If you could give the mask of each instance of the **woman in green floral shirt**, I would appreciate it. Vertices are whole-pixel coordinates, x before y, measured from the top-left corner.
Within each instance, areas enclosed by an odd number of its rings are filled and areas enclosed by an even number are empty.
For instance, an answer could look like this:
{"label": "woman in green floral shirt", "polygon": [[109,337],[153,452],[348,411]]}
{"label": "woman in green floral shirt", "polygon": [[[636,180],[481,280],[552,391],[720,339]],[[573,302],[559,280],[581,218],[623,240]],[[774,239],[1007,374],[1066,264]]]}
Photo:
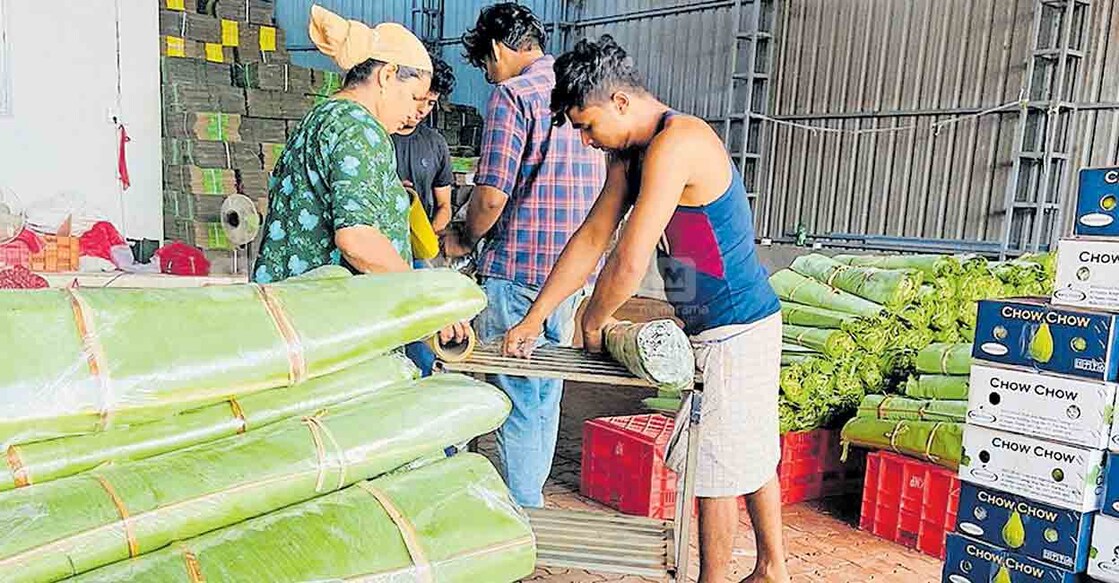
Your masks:
{"label": "woman in green floral shirt", "polygon": [[358,22],[349,22],[317,6],[312,11],[311,38],[347,72],[344,87],[335,97],[313,108],[290,138],[270,181],[269,207],[262,246],[252,276],[255,283],[277,282],[328,264],[344,265],[356,273],[381,273],[411,270],[411,253],[408,218],[410,200],[398,178],[391,133],[397,131],[422,103],[430,87],[432,62],[421,42],[404,27],[387,22],[372,29]]}

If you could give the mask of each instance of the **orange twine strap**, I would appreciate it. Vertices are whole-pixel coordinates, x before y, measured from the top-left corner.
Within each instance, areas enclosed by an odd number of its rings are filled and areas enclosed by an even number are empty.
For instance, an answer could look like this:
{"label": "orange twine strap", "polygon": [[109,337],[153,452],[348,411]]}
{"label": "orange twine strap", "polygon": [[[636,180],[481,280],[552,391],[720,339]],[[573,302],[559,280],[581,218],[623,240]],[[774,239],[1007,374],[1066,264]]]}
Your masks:
{"label": "orange twine strap", "polygon": [[826,283],[829,287],[834,287],[834,281],[839,275],[845,271],[850,269],[850,267],[845,265],[843,266],[837,266],[827,278]]}
{"label": "orange twine strap", "polygon": [[15,487],[20,488],[30,486],[32,482],[29,469],[23,463],[16,446],[12,445],[7,449],[7,461],[12,474]]}
{"label": "orange twine strap", "polygon": [[95,476],[96,479],[107,493],[115,506],[122,521],[130,558],[136,558],[139,554],[138,543],[130,527],[130,515],[123,501],[116,492],[113,486],[109,483],[107,479],[101,476]]}
{"label": "orange twine strap", "polygon": [[344,452],[333,435],[318,416],[305,417],[302,421],[310,430],[315,447],[318,461],[318,476],[316,482],[316,492],[322,492],[327,470],[327,454],[323,437],[329,441],[334,448],[337,460],[339,475],[337,489],[344,488],[346,481],[346,466]]}
{"label": "orange twine strap", "polygon": [[248,428],[247,425],[247,420],[241,406],[235,397],[230,397],[228,400],[230,407],[234,416],[240,423],[240,427],[237,432],[238,434],[242,434],[246,432]]}
{"label": "orange twine strap", "polygon": [[390,498],[385,493],[365,482],[359,482],[358,486],[373,496],[386,512],[400,532],[403,540],[416,570],[415,576],[418,581],[425,583],[434,583],[430,562],[426,557],[420,544],[418,535],[414,526],[392,502]]}
{"label": "orange twine strap", "polygon": [[936,456],[931,453],[931,449],[937,432],[943,425],[943,423],[936,423],[929,434],[924,453],[926,459],[934,463],[939,463],[939,456]]}
{"label": "orange twine strap", "polygon": [[268,287],[255,284],[254,285],[277,329],[286,344],[289,358],[289,381],[293,385],[303,382],[308,377],[307,365],[302,344],[294,327],[283,308],[281,303]]}
{"label": "orange twine strap", "polygon": [[205,583],[205,578],[202,572],[201,565],[196,555],[184,544],[180,544],[188,578],[191,583]]}
{"label": "orange twine strap", "polygon": [[88,306],[75,287],[66,288],[73,312],[78,333],[82,340],[84,351],[91,375],[97,380],[102,391],[103,403],[100,413],[100,423],[102,430],[108,426],[113,396],[111,391],[112,387],[107,374],[108,368],[105,362],[104,353],[96,333],[96,329]]}

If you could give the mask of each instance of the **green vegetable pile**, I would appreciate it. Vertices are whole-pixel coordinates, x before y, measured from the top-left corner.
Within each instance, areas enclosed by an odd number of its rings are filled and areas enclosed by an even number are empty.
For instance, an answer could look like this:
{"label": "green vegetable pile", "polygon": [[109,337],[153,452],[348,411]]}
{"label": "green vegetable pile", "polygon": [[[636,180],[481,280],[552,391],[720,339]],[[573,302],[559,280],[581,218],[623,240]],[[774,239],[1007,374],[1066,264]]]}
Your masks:
{"label": "green vegetable pile", "polygon": [[973,255],[864,256],[842,255],[831,258],[815,254],[798,258],[789,269],[776,272],[769,280],[781,299],[785,328],[782,360],[780,413],[782,433],[833,426],[851,417],[867,395],[903,394],[914,399],[945,399],[966,400],[971,341],[975,334],[977,300],[1050,294],[1054,286],[1055,263],[1052,255],[1035,255],[998,263]]}

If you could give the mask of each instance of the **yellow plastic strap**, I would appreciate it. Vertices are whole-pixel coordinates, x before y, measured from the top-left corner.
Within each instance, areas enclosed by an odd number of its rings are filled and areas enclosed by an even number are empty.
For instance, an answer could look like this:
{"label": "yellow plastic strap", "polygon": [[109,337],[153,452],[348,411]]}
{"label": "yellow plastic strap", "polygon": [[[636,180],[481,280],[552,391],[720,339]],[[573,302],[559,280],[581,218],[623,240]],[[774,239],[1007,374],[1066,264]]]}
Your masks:
{"label": "yellow plastic strap", "polygon": [[112,386],[108,376],[108,368],[105,362],[104,353],[98,338],[90,310],[76,288],[70,287],[65,289],[69,297],[74,316],[78,334],[83,343],[83,351],[91,374],[100,386],[103,402],[100,412],[100,424],[102,428],[107,428],[113,402]]}
{"label": "yellow plastic strap", "polygon": [[259,47],[262,52],[275,52],[277,49],[277,33],[276,28],[268,26],[261,26],[259,34]]}
{"label": "yellow plastic strap", "polygon": [[124,532],[127,543],[130,558],[134,558],[140,555],[138,543],[131,528],[129,513],[124,503],[108,480],[101,476],[93,476],[107,493],[116,508],[121,519]]}
{"label": "yellow plastic strap", "polygon": [[237,21],[223,19],[221,22],[222,30],[222,45],[226,47],[239,47],[240,34],[239,33],[239,25]]}
{"label": "yellow plastic strap", "polygon": [[185,58],[186,54],[185,39],[180,37],[168,36],[166,37],[167,55],[170,57]]}
{"label": "yellow plastic strap", "polygon": [[289,358],[289,381],[292,386],[301,383],[308,377],[306,361],[302,344],[294,328],[286,314],[278,298],[273,295],[268,287],[254,284],[262,300],[278,331],[286,344]]}
{"label": "yellow plastic strap", "polygon": [[19,454],[17,446],[13,445],[8,448],[7,453],[7,461],[12,474],[14,484],[16,488],[26,487],[32,485],[32,482],[29,470],[24,464]]}
{"label": "yellow plastic strap", "polygon": [[424,583],[433,583],[434,579],[430,562],[427,558],[419,541],[418,535],[414,526],[392,502],[388,495],[366,482],[359,482],[358,486],[373,496],[383,508],[400,532],[403,540],[415,567],[415,576],[417,581]]}
{"label": "yellow plastic strap", "polygon": [[206,43],[205,47],[206,59],[207,61],[221,64],[225,62],[224,48],[221,44],[215,43]]}

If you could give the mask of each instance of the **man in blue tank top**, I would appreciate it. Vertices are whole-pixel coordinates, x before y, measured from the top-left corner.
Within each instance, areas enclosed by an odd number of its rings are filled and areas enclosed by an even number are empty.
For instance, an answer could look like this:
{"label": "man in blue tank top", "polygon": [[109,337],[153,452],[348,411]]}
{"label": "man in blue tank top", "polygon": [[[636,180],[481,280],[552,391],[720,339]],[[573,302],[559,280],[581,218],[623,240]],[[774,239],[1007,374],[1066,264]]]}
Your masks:
{"label": "man in blue tank top", "polygon": [[701,119],[676,113],[649,93],[624,50],[606,35],[597,42],[583,40],[555,63],[557,81],[551,105],[558,124],[570,121],[588,145],[611,153],[606,184],[587,218],[568,244],[525,319],[505,336],[505,353],[523,356],[529,355],[549,314],[580,289],[607,250],[628,212],[628,217],[601,274],[582,321],[585,347],[601,351],[603,331],[617,309],[636,293],[654,254],[666,283],[667,295],[692,339],[704,387],[696,492],[700,499],[701,583],[727,580],[738,521],[737,496],[745,496],[756,538],[758,560],[748,582],[788,582],[782,539],[781,502],[776,470],[780,455],[778,409],[781,332],[780,304],[756,255],[752,213],[744,185],[718,136]]}

